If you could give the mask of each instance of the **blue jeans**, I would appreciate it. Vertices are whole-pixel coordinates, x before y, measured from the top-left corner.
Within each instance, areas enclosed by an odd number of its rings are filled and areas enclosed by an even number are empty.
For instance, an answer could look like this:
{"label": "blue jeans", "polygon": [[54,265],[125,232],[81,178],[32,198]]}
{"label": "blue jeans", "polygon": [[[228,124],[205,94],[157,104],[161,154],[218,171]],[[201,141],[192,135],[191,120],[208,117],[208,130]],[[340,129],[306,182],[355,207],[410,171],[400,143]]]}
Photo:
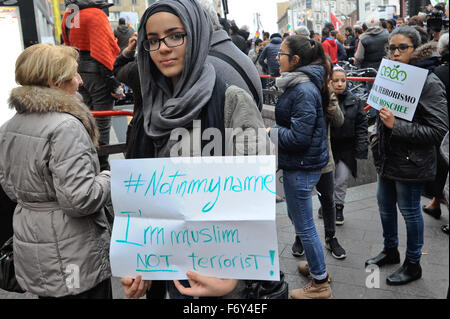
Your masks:
{"label": "blue jeans", "polygon": [[316,229],[313,217],[312,200],[312,190],[318,182],[321,176],[321,171],[306,171],[297,170],[293,171],[283,171],[283,182],[287,205],[288,215],[294,225],[296,234],[299,236],[303,245],[312,277],[317,280],[324,280],[327,276],[323,248]]}
{"label": "blue jeans", "polygon": [[424,242],[424,222],[421,210],[420,204],[423,185],[419,184],[410,184],[386,179],[378,176],[378,185],[377,198],[383,231],[384,245],[387,248],[393,248],[398,247],[398,237],[397,204],[405,221],[407,230],[407,244],[406,259],[411,262],[415,263],[419,262],[422,255],[422,249]]}

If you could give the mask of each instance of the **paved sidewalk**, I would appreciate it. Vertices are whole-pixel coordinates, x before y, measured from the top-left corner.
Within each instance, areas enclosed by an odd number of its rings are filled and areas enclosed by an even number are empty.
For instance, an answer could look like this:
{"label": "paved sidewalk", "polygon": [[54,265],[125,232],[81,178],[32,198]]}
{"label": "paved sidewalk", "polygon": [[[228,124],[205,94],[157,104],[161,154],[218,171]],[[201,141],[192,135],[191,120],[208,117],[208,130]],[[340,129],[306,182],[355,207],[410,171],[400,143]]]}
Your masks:
{"label": "paved sidewalk", "polygon": [[[344,209],[345,225],[336,227],[336,235],[342,246],[346,249],[347,257],[343,260],[337,260],[324,248],[327,267],[332,279],[331,287],[334,299],[415,299],[446,298],[449,284],[449,237],[440,230],[441,225],[448,223],[449,217],[447,208],[441,205],[443,216],[438,221],[424,213],[425,231],[425,237],[421,265],[423,269],[423,275],[421,279],[407,285],[398,287],[388,286],[386,282],[386,277],[395,271],[400,265],[387,266],[380,268],[380,289],[370,289],[366,287],[366,279],[371,273],[365,271],[365,260],[375,256],[383,249],[382,229],[376,199],[376,191],[377,183],[350,188],[347,195],[347,203]],[[305,256],[298,258],[291,255],[291,248],[294,238],[294,230],[287,215],[285,203],[279,203],[277,207],[277,226],[281,268],[286,274],[290,290],[302,287],[308,283],[308,279],[300,275],[297,270],[297,263],[301,260],[307,260]],[[403,262],[406,249],[406,226],[399,212],[399,251]],[[323,220],[317,218],[317,211],[320,205],[316,195],[313,200],[316,227],[323,244],[324,240],[324,231]],[[422,204],[428,204],[430,200],[422,197]]]}
{"label": "paved sidewalk", "polygon": [[[380,289],[370,289],[366,287],[366,278],[371,274],[365,272],[364,264],[365,260],[378,254],[383,248],[382,230],[375,196],[376,192],[376,183],[350,188],[347,195],[347,203],[344,210],[345,222],[344,226],[337,226],[337,236],[341,245],[347,250],[347,258],[343,260],[335,260],[325,248],[325,258],[332,280],[333,295],[335,299],[408,299],[412,298],[427,299],[446,298],[449,281],[449,237],[440,230],[440,225],[448,223],[448,211],[442,204],[443,214],[440,220],[436,220],[427,215],[424,216],[425,224],[425,242],[423,250],[424,254],[421,263],[423,270],[423,278],[400,288],[386,285],[385,281],[386,277],[397,269],[399,265],[382,267],[380,273]],[[290,289],[296,289],[304,286],[308,283],[308,279],[298,274],[297,263],[301,260],[306,260],[305,256],[298,258],[292,256],[291,248],[295,235],[294,230],[287,215],[285,202],[277,204],[277,228],[281,270],[285,273]],[[399,250],[403,261],[406,248],[406,230],[403,218],[399,215]],[[320,203],[315,195],[313,199],[316,226],[322,242],[324,238],[323,220],[317,218],[317,210]],[[20,298],[32,299],[37,298],[30,294],[14,294],[0,290],[0,299],[9,298],[15,299]],[[118,278],[113,278],[113,291],[115,300],[125,298]],[[423,197],[422,204],[429,203],[429,199]]]}

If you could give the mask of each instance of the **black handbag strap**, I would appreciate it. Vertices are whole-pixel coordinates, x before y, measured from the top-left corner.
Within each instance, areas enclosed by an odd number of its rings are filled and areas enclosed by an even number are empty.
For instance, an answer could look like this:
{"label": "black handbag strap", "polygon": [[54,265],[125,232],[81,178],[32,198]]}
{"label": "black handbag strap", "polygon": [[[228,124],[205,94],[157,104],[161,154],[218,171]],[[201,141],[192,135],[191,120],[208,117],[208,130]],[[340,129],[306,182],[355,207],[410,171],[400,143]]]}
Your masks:
{"label": "black handbag strap", "polygon": [[228,56],[220,52],[215,50],[210,50],[209,55],[213,56],[222,60],[228,63],[229,64],[239,73],[246,83],[252,94],[255,100],[258,107],[258,108],[261,106],[260,101],[259,95],[251,80],[250,79],[247,74],[238,63]]}

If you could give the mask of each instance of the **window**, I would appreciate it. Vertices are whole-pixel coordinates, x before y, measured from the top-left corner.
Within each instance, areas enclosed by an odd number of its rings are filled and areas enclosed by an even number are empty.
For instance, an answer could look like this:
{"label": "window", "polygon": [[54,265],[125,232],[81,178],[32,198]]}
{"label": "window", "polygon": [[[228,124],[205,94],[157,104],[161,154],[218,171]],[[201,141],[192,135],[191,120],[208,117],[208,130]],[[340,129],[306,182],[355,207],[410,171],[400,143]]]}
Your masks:
{"label": "window", "polygon": [[121,0],[113,0],[114,5],[117,6],[121,6]]}
{"label": "window", "polygon": [[132,5],[136,5],[137,4],[137,0],[132,0]]}
{"label": "window", "polygon": [[109,15],[109,20],[113,22],[117,22],[119,20],[120,16],[120,12],[110,12]]}

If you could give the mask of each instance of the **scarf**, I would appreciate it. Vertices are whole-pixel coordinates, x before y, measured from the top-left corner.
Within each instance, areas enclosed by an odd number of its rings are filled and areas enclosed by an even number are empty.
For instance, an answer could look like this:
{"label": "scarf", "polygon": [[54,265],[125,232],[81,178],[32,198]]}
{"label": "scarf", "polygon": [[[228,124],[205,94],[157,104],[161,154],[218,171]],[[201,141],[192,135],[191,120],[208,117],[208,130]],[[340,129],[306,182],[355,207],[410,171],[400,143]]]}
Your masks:
{"label": "scarf", "polygon": [[[102,64],[107,68],[112,71],[114,67],[114,63],[118,54],[121,53],[107,16],[100,8],[87,8],[80,11],[75,17],[71,17],[72,11],[66,10],[62,23],[62,31],[65,44],[76,48],[81,51],[90,51],[90,56]],[[67,35],[65,26],[69,17],[74,18],[74,21],[70,21],[70,24],[79,19],[79,27],[74,27],[70,28],[69,37]]]}
{"label": "scarf", "polygon": [[[179,128],[191,129],[194,120],[198,119],[204,106],[206,106],[211,97],[215,83],[216,74],[212,65],[206,62],[213,30],[209,17],[196,0],[160,0],[147,9],[142,18],[138,32],[138,62],[143,101],[144,131],[153,141],[159,153],[158,157],[167,156],[169,147],[168,142],[172,130]],[[174,89],[169,79],[163,76],[151,59],[149,53],[143,49],[143,41],[147,39],[146,25],[149,18],[154,14],[162,11],[176,14],[180,19],[187,34],[186,40],[187,44],[184,68]],[[159,152],[164,146],[165,152]]]}
{"label": "scarf", "polygon": [[283,72],[280,77],[276,79],[276,85],[280,90],[284,92],[287,88],[292,87],[300,83],[309,82],[310,82],[310,79],[305,73],[301,72]]}

